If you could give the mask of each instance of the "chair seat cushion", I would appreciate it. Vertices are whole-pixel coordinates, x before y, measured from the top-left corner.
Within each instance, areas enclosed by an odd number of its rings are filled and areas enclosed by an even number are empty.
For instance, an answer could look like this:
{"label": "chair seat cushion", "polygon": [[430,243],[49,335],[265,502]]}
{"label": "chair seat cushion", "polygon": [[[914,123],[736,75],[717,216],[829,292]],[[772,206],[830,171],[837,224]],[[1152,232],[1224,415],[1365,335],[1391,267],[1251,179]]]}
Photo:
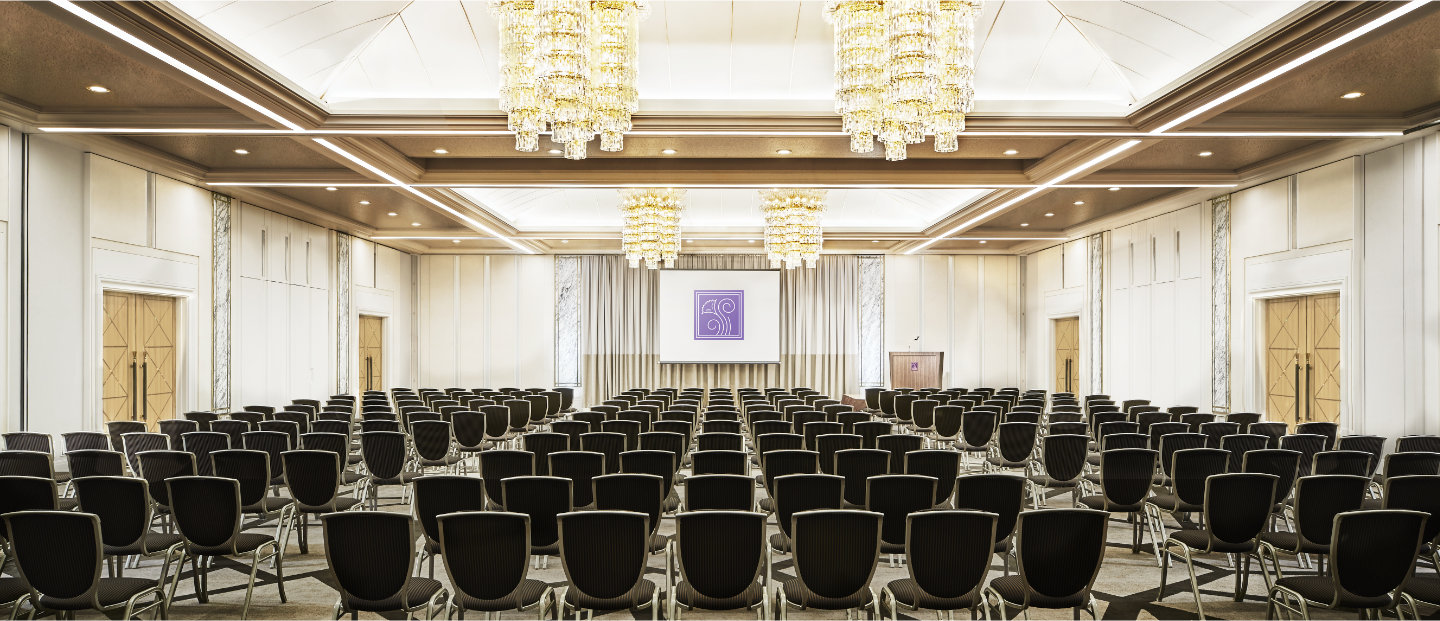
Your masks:
{"label": "chair seat cushion", "polygon": [[643,604],[649,604],[657,589],[656,584],[648,579],[642,579],[626,593],[620,596],[612,598],[596,598],[582,593],[576,588],[566,588],[564,602],[572,607],[603,611],[625,610],[637,608]]}
{"label": "chair seat cushion", "polygon": [[1406,584],[1403,591],[1415,599],[1433,606],[1440,605],[1440,577],[1418,575],[1412,577]]}
{"label": "chair seat cushion", "polygon": [[1019,461],[1013,461],[1007,460],[1000,456],[991,456],[986,458],[986,462],[994,466],[1005,468],[1018,468],[1027,466],[1031,461],[1027,456],[1027,460]]}
{"label": "chair seat cushion", "polygon": [[530,607],[540,602],[548,587],[547,583],[532,579],[525,579],[516,589],[506,596],[493,600],[483,600],[459,593],[454,594],[453,601],[462,608],[468,610],[491,612],[507,610],[519,610]]}
{"label": "chair seat cushion", "polygon": [[422,476],[420,472],[403,472],[395,477],[382,478],[373,476],[369,479],[372,485],[380,486],[385,485],[403,485],[408,484],[416,478]]}
{"label": "chair seat cushion", "polygon": [[[138,594],[150,589],[158,589],[157,583],[154,579],[136,578],[100,578],[96,592],[96,598],[103,607],[122,605]],[[40,599],[40,607],[52,610],[82,610],[91,608],[92,602],[87,598],[82,597],[61,599],[42,595]]]}
{"label": "chair seat cushion", "polygon": [[[1177,541],[1194,550],[1205,550],[1211,543],[1210,537],[1207,531],[1195,529],[1184,529],[1170,534],[1169,539]],[[1254,547],[1253,539],[1237,543],[1226,542],[1217,539],[1211,551],[1221,553],[1250,552]]]}
{"label": "chair seat cushion", "polygon": [[[432,579],[412,576],[406,588],[395,595],[382,600],[364,600],[353,597],[345,597],[343,606],[347,610],[372,612],[407,611],[425,607],[432,597],[439,593],[443,593],[444,589],[440,582]],[[439,604],[444,605],[442,599]]]}
{"label": "chair seat cushion", "polygon": [[1291,532],[1268,532],[1261,535],[1262,541],[1270,544],[1280,550],[1292,553],[1298,552],[1326,554],[1329,550],[1328,546],[1312,543],[1307,543],[1299,551],[1296,546],[1300,546],[1298,534]]}
{"label": "chair seat cushion", "polygon": [[1203,511],[1203,504],[1197,504],[1185,503],[1174,494],[1161,494],[1146,499],[1147,503],[1152,504],[1165,511],[1170,512],[1198,512]]}
{"label": "chair seat cushion", "polygon": [[1037,485],[1047,488],[1069,488],[1074,487],[1078,484],[1078,480],[1064,481],[1052,478],[1047,474],[1041,474],[1037,475],[1032,475],[1027,478]]}
{"label": "chair seat cushion", "polygon": [[163,552],[175,544],[183,542],[183,538],[178,534],[160,533],[151,532],[147,534],[143,541],[124,546],[104,546],[104,554],[114,556],[125,556],[138,554],[147,555]]}
{"label": "chair seat cushion", "polygon": [[759,605],[766,596],[765,588],[757,582],[751,584],[743,591],[736,595],[728,597],[714,597],[700,593],[688,582],[682,582],[675,587],[676,601],[687,608],[695,608],[705,610],[728,610],[747,609]]}
{"label": "chair seat cushion", "polygon": [[772,549],[786,554],[791,553],[791,540],[784,532],[776,532],[769,537],[769,543]]}
{"label": "chair seat cushion", "polygon": [[1101,495],[1093,495],[1080,498],[1078,502],[1088,508],[1111,512],[1129,513],[1138,511],[1143,508],[1143,503],[1136,503],[1132,505],[1121,505],[1109,503],[1105,497]]}
{"label": "chair seat cushion", "polygon": [[446,467],[451,466],[465,459],[458,455],[451,454],[439,459],[420,459],[418,464],[422,467]]}
{"label": "chair seat cushion", "polygon": [[257,502],[243,508],[243,512],[251,514],[270,514],[278,511],[288,505],[294,503],[293,499],[289,498],[272,496],[268,496]]}
{"label": "chair seat cushion", "polygon": [[814,593],[799,579],[790,579],[783,582],[782,589],[785,597],[789,603],[798,607],[825,610],[845,610],[869,606],[872,602],[873,595],[869,588],[863,588],[851,595],[837,598],[824,597]]}
{"label": "chair seat cushion", "polygon": [[0,604],[7,604],[15,601],[25,595],[29,594],[29,588],[23,579],[17,578],[0,578]]}
{"label": "chair seat cushion", "polygon": [[979,604],[979,592],[973,592],[964,597],[950,598],[937,597],[924,592],[913,579],[906,578],[889,582],[886,588],[893,594],[895,600],[907,607],[914,609],[941,610],[945,611],[971,608]]}
{"label": "chair seat cushion", "polygon": [[[1006,603],[1017,607],[1026,604],[1026,590],[1022,577],[1018,575],[1010,575],[993,579],[990,583],[990,587],[1004,599]],[[1072,608],[1082,606],[1087,602],[1087,594],[1080,594],[1063,597],[1053,597],[1036,593],[1032,593],[1028,602],[1028,606],[1042,608]]]}
{"label": "chair seat cushion", "polygon": [[883,554],[906,554],[906,546],[903,542],[897,543],[886,542],[882,540],[880,551]]}
{"label": "chair seat cushion", "polygon": [[58,498],[56,506],[59,511],[72,511],[78,509],[78,500],[74,498]]}
{"label": "chair seat cushion", "polygon": [[767,497],[759,499],[759,506],[762,512],[771,513],[775,511],[774,499]]}
{"label": "chair seat cushion", "polygon": [[[1277,581],[1276,586],[1290,589],[1311,602],[1328,605],[1335,601],[1336,595],[1333,580],[1330,576],[1294,576],[1283,578]],[[1375,597],[1348,596],[1340,599],[1337,606],[1349,608],[1388,608],[1391,603],[1391,597],[1387,594]]]}
{"label": "chair seat cushion", "polygon": [[531,554],[535,556],[555,556],[559,555],[559,543],[557,542],[546,545],[531,545]]}
{"label": "chair seat cushion", "polygon": [[247,533],[243,532],[236,535],[233,552],[229,547],[217,546],[213,547],[191,546],[188,551],[192,555],[221,556],[236,554],[249,554],[263,545],[274,541],[273,536],[257,533]]}
{"label": "chair seat cushion", "polygon": [[297,510],[308,513],[324,513],[350,510],[353,507],[362,502],[354,497],[346,496],[337,496],[329,505],[313,505],[297,504]]}

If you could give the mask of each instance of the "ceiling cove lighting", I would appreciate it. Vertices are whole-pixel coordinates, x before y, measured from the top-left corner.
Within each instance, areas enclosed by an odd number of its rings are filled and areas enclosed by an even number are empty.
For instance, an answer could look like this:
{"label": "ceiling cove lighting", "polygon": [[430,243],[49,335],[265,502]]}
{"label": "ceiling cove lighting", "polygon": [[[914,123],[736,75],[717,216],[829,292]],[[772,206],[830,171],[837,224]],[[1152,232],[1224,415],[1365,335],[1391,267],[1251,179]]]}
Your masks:
{"label": "ceiling cove lighting", "polygon": [[825,210],[826,190],[785,188],[760,190],[761,211],[764,215],[766,224],[764,234],[766,252],[772,268],[794,269],[803,265],[808,268],[816,267],[822,244],[820,218]]}
{"label": "ceiling cove lighting", "polygon": [[922,142],[927,134],[933,134],[935,152],[955,152],[966,118],[974,104],[974,19],[980,8],[980,0],[828,0],[825,13],[835,30],[835,107],[851,140],[851,151],[858,153],[872,152],[876,138],[884,145],[887,161],[905,160],[907,145]]}
{"label": "ceiling cove lighting", "polygon": [[563,145],[566,159],[585,159],[587,145],[599,133],[602,151],[622,151],[624,133],[631,129],[631,117],[638,108],[639,97],[637,88],[639,23],[648,7],[638,0],[495,0],[491,6],[499,18],[502,80],[500,102],[509,119],[508,126],[516,137],[516,150],[527,152],[538,150],[539,135],[548,127],[553,141]]}
{"label": "ceiling cove lighting", "polygon": [[[512,135],[507,130],[480,130],[356,129],[334,129],[292,130],[252,128],[103,127],[43,126],[38,130],[50,133],[188,135],[228,135],[290,136],[301,135],[332,136],[448,136],[463,137]],[[1403,130],[1323,131],[1298,131],[1286,130],[1264,131],[1083,131],[967,130],[964,134],[971,137],[1112,138],[1246,138],[1250,137],[1369,138],[1404,136]],[[775,130],[630,130],[627,135],[637,136],[798,137],[841,137],[849,135],[841,131]],[[552,154],[562,154],[560,149],[551,149]]]}
{"label": "ceiling cove lighting", "polygon": [[638,268],[642,261],[647,269],[657,269],[662,265],[667,268],[674,268],[681,244],[681,237],[679,224],[687,194],[685,190],[672,188],[626,189],[620,192],[620,210],[623,216],[622,233],[622,248],[629,267]]}

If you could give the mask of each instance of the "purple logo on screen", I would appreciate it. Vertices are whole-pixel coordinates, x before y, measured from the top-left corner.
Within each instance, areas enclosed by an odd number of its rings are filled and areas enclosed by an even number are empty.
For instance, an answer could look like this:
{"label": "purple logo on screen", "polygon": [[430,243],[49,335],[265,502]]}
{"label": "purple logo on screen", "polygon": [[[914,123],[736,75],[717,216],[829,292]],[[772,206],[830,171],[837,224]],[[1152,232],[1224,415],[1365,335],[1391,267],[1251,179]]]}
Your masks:
{"label": "purple logo on screen", "polygon": [[694,295],[694,340],[744,340],[744,290],[695,290]]}

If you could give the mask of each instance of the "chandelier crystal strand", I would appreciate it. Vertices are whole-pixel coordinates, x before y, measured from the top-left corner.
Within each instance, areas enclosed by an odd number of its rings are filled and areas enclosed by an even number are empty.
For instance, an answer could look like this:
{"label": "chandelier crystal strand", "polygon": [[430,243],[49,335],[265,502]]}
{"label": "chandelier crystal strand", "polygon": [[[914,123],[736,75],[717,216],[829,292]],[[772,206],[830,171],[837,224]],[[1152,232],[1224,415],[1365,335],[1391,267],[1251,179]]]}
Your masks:
{"label": "chandelier crystal strand", "polygon": [[885,0],[885,9],[889,54],[889,75],[884,106],[885,113],[880,138],[885,147],[886,159],[893,161],[906,159],[906,145],[922,142],[936,103],[939,83],[937,46],[935,27],[938,0]]}
{"label": "chandelier crystal strand", "polygon": [[974,103],[974,21],[980,9],[980,0],[939,0],[937,18],[937,37],[941,67],[936,103],[932,118],[930,131],[934,136],[934,151],[939,152],[955,152],[958,148],[958,134],[964,131],[966,115],[972,111]]}
{"label": "chandelier crystal strand", "polygon": [[837,113],[841,114],[844,129],[851,137],[851,151],[859,153],[873,151],[875,137],[879,134],[886,86],[886,65],[885,12],[883,0],[831,0],[827,3],[826,16],[835,26],[835,105]]}
{"label": "chandelier crystal strand", "polygon": [[761,209],[766,219],[765,238],[766,253],[772,268],[793,269],[802,265],[809,268],[816,267],[822,244],[820,219],[825,210],[826,191],[814,189],[772,189],[760,191]]}
{"label": "chandelier crystal strand", "polygon": [[500,63],[501,85],[499,94],[500,108],[508,114],[508,127],[516,136],[516,150],[524,152],[538,151],[539,136],[546,124],[536,76],[536,17],[534,0],[492,0],[491,7],[499,21],[500,35]]}
{"label": "chandelier crystal strand", "polygon": [[680,248],[680,234],[679,221],[686,197],[686,191],[682,189],[666,188],[639,188],[622,190],[620,208],[623,216],[622,237],[622,248],[626,259],[631,267],[639,267],[642,261],[647,268],[674,267]]}
{"label": "chandelier crystal strand", "polygon": [[537,28],[538,79],[551,128],[552,140],[564,146],[564,154],[567,159],[583,159],[586,154],[586,144],[594,138],[587,81],[590,65],[590,0],[536,0]]}
{"label": "chandelier crystal strand", "polygon": [[646,8],[633,0],[594,0],[591,10],[592,20],[590,31],[592,39],[590,54],[589,84],[594,130],[601,135],[601,149],[605,151],[621,151],[623,147],[623,134],[631,129],[631,116],[638,108],[638,91],[636,87],[639,22]]}

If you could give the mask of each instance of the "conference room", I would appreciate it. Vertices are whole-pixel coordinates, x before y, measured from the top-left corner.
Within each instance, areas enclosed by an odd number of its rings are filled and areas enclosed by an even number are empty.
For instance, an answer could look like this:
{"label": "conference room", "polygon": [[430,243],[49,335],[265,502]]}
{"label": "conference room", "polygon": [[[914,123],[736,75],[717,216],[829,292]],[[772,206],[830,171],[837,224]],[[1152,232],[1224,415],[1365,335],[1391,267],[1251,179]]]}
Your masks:
{"label": "conference room", "polygon": [[1440,4],[1425,1],[905,0],[74,1],[0,1],[0,613],[33,618],[322,619],[330,618],[889,619],[1080,619],[1436,618],[1440,613],[1440,247]]}

